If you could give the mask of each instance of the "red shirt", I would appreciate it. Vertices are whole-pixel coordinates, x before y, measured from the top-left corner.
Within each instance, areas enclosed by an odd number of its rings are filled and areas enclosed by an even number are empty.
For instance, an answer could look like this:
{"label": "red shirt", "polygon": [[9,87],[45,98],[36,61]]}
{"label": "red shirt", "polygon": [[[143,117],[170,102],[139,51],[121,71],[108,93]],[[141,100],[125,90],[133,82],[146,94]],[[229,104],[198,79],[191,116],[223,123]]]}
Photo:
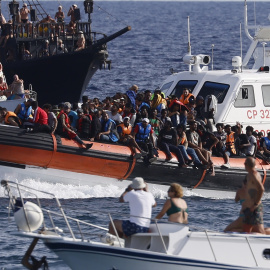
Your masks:
{"label": "red shirt", "polygon": [[46,112],[42,109],[39,106],[35,111],[34,115],[34,119],[33,121],[34,123],[38,123],[42,125],[46,124],[47,126],[48,124],[48,116]]}

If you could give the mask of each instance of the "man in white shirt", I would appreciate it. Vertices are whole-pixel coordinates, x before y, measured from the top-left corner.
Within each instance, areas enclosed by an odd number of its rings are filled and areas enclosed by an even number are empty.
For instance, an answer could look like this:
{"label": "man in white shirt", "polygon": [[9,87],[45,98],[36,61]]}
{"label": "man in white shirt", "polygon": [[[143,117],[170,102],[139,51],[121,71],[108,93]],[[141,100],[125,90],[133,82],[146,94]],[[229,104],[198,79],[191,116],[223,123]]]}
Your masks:
{"label": "man in white shirt", "polygon": [[[150,225],[151,218],[152,212],[152,207],[155,207],[156,205],[155,199],[151,193],[147,192],[147,186],[142,177],[135,177],[132,183],[125,191],[120,197],[119,202],[129,202],[130,212],[130,220],[114,220],[113,222],[119,237],[123,238],[123,236],[131,236],[132,234],[139,233],[148,232]],[[116,235],[112,223],[109,223],[109,233],[115,235]]]}
{"label": "man in white shirt", "polygon": [[253,131],[254,130],[252,126],[247,126],[246,129],[246,134],[248,137],[249,145],[246,147],[245,152],[246,156],[254,156],[257,150],[256,147],[257,149],[257,143],[256,138],[252,135]]}
{"label": "man in white shirt", "polygon": [[122,116],[118,113],[119,107],[117,104],[113,104],[111,108],[111,110],[106,110],[107,115],[108,113],[109,118],[115,121],[117,125],[118,125],[123,122],[122,120]]}

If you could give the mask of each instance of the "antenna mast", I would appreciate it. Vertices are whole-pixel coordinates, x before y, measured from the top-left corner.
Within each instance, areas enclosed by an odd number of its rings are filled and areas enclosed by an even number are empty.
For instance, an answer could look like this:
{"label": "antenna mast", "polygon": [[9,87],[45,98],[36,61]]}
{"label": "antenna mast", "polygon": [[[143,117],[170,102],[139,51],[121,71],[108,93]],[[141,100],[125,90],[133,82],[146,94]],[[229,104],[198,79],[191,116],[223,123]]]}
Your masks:
{"label": "antenna mast", "polygon": [[241,73],[243,70],[243,59],[242,61],[243,54],[242,56],[243,52],[242,54],[243,51],[242,46],[242,29],[241,25],[242,26],[240,21],[240,49],[241,63]]}
{"label": "antenna mast", "polygon": [[[189,16],[187,17],[188,21],[188,55],[191,55],[191,49],[190,34],[190,25]],[[191,66],[189,63],[189,71],[191,71]]]}

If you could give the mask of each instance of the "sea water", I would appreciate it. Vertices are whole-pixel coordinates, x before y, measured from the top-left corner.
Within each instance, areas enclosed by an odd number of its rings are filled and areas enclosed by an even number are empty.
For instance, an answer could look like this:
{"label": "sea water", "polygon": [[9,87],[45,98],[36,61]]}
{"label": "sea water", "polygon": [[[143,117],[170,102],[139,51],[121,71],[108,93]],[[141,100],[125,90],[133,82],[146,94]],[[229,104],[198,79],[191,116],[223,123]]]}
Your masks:
{"label": "sea water", "polygon": [[[94,4],[93,25],[91,30],[111,34],[130,24],[132,30],[108,44],[108,48],[112,65],[111,71],[105,70],[98,71],[91,81],[85,94],[92,98],[97,97],[103,98],[116,92],[124,92],[133,84],[137,84],[141,90],[154,90],[169,74],[169,68],[178,71],[188,68],[181,63],[181,58],[187,51],[187,16],[190,16],[192,54],[212,54],[211,48],[214,47],[214,69],[224,68],[231,69],[231,58],[236,55],[241,55],[240,46],[240,24],[243,20],[243,2],[115,2],[105,2],[99,1]],[[121,218],[128,215],[128,205],[118,203],[118,198],[130,182],[121,182],[111,179],[105,179],[90,182],[93,184],[79,185],[58,183],[58,178],[53,181],[43,182],[36,176],[30,175],[11,179],[32,187],[56,194],[60,199],[66,213],[71,216],[106,227],[109,221],[108,212],[115,218]],[[232,221],[237,218],[241,206],[233,201],[234,194],[230,193],[221,194],[214,192],[207,193],[197,190],[185,190],[184,194],[189,208],[189,225],[196,228],[221,231]],[[19,262],[30,244],[30,239],[19,238],[9,233],[15,230],[14,220],[8,220],[8,201],[5,196],[3,189],[0,188],[0,269],[24,269]],[[264,11],[269,9],[270,3],[255,3],[248,1],[250,14],[249,23],[262,23],[268,22],[268,15]],[[33,254],[37,259],[46,256],[51,269],[70,269],[42,244],[38,243]],[[150,185],[150,191],[154,194],[158,205],[153,211],[153,217],[160,211],[165,200],[168,187],[155,185]],[[73,2],[65,1],[42,1],[47,11],[53,17],[59,4],[63,4],[65,14]],[[263,201],[265,212],[265,226],[269,225],[270,216],[268,194]],[[8,1],[2,1],[2,10],[8,20],[7,9]],[[247,50],[249,44],[247,39],[243,36],[243,51]],[[87,18],[83,11],[83,2],[76,2],[81,9],[82,16]],[[45,198],[46,205],[50,207],[52,200]],[[261,15],[255,18],[254,13]]]}

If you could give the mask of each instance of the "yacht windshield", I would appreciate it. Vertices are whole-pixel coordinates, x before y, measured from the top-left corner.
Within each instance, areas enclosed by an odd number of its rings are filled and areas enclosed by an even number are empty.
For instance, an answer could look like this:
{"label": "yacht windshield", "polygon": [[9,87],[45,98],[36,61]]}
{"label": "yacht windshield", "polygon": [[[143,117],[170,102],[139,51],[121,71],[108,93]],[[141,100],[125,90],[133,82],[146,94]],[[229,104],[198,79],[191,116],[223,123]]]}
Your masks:
{"label": "yacht windshield", "polygon": [[196,81],[190,80],[182,80],[178,82],[171,94],[171,95],[175,95],[176,97],[180,98],[180,97],[183,93],[183,89],[188,88],[186,89],[190,89],[190,93],[192,93],[195,87],[198,82],[196,79]]}
{"label": "yacht windshield", "polygon": [[169,82],[165,84],[161,87],[161,93],[162,91],[165,95],[166,96],[167,96],[167,92],[170,88],[174,81],[170,81],[172,82]]}
{"label": "yacht windshield", "polygon": [[227,93],[230,86],[227,84],[223,84],[212,82],[205,82],[198,95],[203,96],[204,98],[208,95],[214,95],[217,99],[219,104],[222,103]]}

